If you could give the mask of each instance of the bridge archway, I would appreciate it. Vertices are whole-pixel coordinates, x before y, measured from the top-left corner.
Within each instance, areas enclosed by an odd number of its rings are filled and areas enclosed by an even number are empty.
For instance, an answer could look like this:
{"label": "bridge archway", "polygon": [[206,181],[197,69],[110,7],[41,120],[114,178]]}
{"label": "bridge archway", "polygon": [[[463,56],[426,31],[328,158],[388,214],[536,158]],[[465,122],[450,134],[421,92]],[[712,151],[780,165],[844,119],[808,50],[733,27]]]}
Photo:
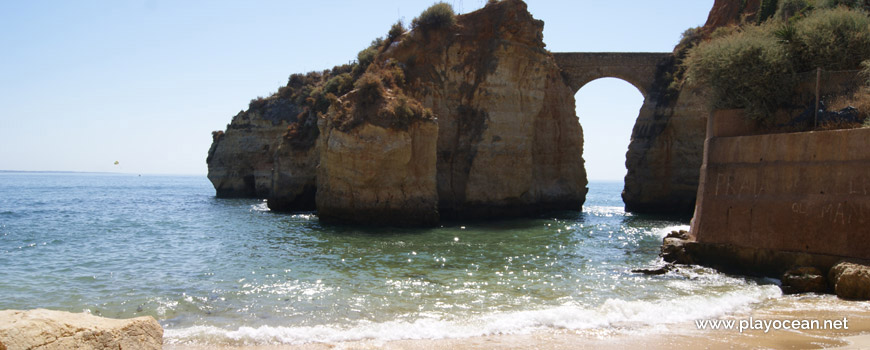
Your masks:
{"label": "bridge archway", "polygon": [[[674,65],[673,53],[567,53],[552,53],[565,82],[575,93],[588,83],[599,78],[612,77],[623,79],[638,89],[645,98],[632,128],[629,146],[624,159],[627,168],[622,195],[626,211],[665,214],[684,213],[689,215],[693,212],[698,183],[705,131],[707,122],[706,93],[704,89],[682,91],[675,100],[668,99],[660,92],[669,85],[668,77],[662,71]],[[588,129],[587,122],[580,120],[581,125]],[[587,145],[584,156],[592,151]]]}
{"label": "bridge archway", "polygon": [[569,86],[573,89],[575,93],[588,83],[597,79],[609,77],[621,79],[635,86],[646,99],[655,81],[658,68],[674,56],[670,53],[582,53],[554,53],[557,65],[561,68]]}
{"label": "bridge archway", "polygon": [[[642,91],[633,84],[623,79],[610,77],[593,80],[584,84],[575,95],[575,106],[578,119],[584,130],[584,149],[583,156],[588,179],[594,181],[623,182],[627,172],[626,161],[626,156],[634,127],[636,123],[645,98]],[[620,101],[615,105],[614,100]]]}

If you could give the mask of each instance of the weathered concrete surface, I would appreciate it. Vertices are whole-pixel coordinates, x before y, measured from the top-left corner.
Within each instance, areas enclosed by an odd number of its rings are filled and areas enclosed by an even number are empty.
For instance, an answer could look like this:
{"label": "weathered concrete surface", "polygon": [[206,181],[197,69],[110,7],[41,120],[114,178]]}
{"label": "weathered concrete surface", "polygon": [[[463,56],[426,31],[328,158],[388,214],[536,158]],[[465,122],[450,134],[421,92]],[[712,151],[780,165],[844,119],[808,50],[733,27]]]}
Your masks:
{"label": "weathered concrete surface", "polygon": [[[777,252],[785,252],[821,256],[821,262],[800,265],[819,267],[823,272],[832,266],[831,257],[870,259],[870,178],[870,128],[831,131],[732,137],[713,137],[708,141],[706,162],[702,167],[702,179],[698,194],[698,203],[691,231],[698,243]],[[739,263],[751,266],[753,261]],[[755,270],[763,270],[763,266],[757,266]]]}
{"label": "weathered concrete surface", "polygon": [[619,78],[632,84],[644,95],[644,102],[637,118],[626,157],[627,172],[623,194],[626,210],[634,212],[691,215],[694,207],[705,136],[706,117],[709,113],[707,100],[702,91],[692,88],[685,88],[676,96],[668,96],[663,92],[671,82],[669,72],[675,63],[673,53],[554,53],[554,57],[562,70],[567,82],[575,93],[587,83],[596,79],[607,77]]}
{"label": "weathered concrete surface", "polygon": [[0,311],[0,344],[7,349],[60,350],[72,349],[91,350],[115,350],[119,349],[130,350],[158,350],[162,348],[163,328],[151,317],[141,317],[124,320],[103,318],[87,314],[37,309],[28,311],[10,310]]}

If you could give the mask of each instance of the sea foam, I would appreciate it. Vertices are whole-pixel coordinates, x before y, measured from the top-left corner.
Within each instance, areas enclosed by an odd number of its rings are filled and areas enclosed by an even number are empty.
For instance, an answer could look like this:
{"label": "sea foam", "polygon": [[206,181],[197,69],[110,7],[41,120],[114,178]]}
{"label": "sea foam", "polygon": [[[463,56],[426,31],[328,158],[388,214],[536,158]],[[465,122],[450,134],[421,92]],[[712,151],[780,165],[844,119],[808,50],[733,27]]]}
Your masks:
{"label": "sea foam", "polygon": [[368,322],[363,321],[349,326],[337,326],[323,325],[302,327],[282,326],[241,327],[233,331],[211,326],[196,326],[178,329],[167,329],[164,335],[168,344],[206,344],[239,345],[326,343],[367,340],[382,341],[457,338],[507,334],[524,334],[545,330],[582,330],[597,329],[638,332],[648,328],[712,318],[735,312],[748,311],[752,305],[782,295],[778,287],[770,285],[748,285],[741,289],[710,296],[693,295],[649,301],[609,299],[594,307],[571,304],[536,310],[495,313],[457,320],[447,320],[435,317],[424,317],[412,321]]}

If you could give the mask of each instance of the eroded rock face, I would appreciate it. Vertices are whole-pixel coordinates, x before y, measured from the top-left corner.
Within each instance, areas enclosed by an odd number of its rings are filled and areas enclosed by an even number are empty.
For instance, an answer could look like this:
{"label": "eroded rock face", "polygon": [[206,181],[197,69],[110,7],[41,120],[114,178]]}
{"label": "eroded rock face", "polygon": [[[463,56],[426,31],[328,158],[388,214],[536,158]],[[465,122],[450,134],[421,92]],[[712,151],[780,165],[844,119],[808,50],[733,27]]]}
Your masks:
{"label": "eroded rock face", "polygon": [[849,262],[840,262],[829,270],[829,281],[838,297],[845,299],[856,300],[870,300],[870,266]]}
{"label": "eroded rock face", "polygon": [[379,53],[369,73],[383,77],[385,71],[400,70],[384,92],[394,102],[401,98],[432,113],[438,121],[423,118],[397,128],[380,122],[382,110],[363,111],[366,104],[351,92],[337,98],[342,110],[333,102],[328,113],[322,114],[310,145],[298,146],[299,137],[288,139],[300,119],[276,104],[283,99],[267,98],[265,107],[244,112],[235,117],[224,134],[217,134],[209,154],[209,176],[220,196],[269,197],[269,206],[276,210],[310,210],[313,197],[320,219],[387,224],[433,224],[440,216],[477,218],[531,215],[551,210],[580,210],[585,198],[587,181],[582,158],[582,132],[574,110],[574,93],[565,83],[555,60],[544,48],[542,38],[543,22],[533,19],[521,0],[509,0],[488,4],[484,9],[457,17],[457,25],[434,28],[416,28]]}
{"label": "eroded rock face", "polygon": [[317,189],[316,202],[320,220],[365,224],[401,226],[412,225],[435,225],[438,221],[436,182],[436,145],[438,126],[433,120],[417,120],[405,130],[387,128],[367,123],[346,132],[339,130],[329,118],[320,121],[322,131],[318,144],[320,151],[320,166],[317,171]]}
{"label": "eroded rock face", "polygon": [[151,317],[144,317],[122,320],[103,318],[83,313],[79,314],[41,309],[27,311],[11,310],[0,311],[0,344],[0,348],[16,349],[63,350],[67,349],[96,350],[115,350],[119,349],[132,350],[158,350],[162,348],[163,328]]}
{"label": "eroded rock face", "polygon": [[272,184],[272,173],[275,151],[280,143],[283,135],[290,124],[297,120],[293,112],[298,113],[290,103],[276,100],[273,106],[267,106],[262,110],[252,110],[241,112],[232,119],[225,132],[216,132],[207,158],[208,168],[208,177],[214,186],[218,197],[229,198],[236,197],[265,198],[269,196]]}
{"label": "eroded rock face", "polygon": [[681,90],[673,102],[665,101],[661,98],[646,98],[632,133],[632,138],[626,157],[627,174],[625,178],[625,186],[622,196],[627,211],[662,214],[680,214],[690,216],[693,211],[698,188],[706,129],[707,117],[710,112],[704,91],[688,87]]}
{"label": "eroded rock face", "polygon": [[733,25],[740,23],[742,17],[745,17],[747,21],[751,21],[755,20],[755,15],[761,5],[761,0],[746,0],[742,1],[728,0],[716,0],[706,22],[704,28],[711,32],[715,28],[724,26]]}
{"label": "eroded rock face", "polygon": [[552,56],[544,50],[542,38],[543,22],[533,19],[522,0],[508,0],[488,5],[483,9],[458,17],[458,25],[445,29],[417,30],[385,54],[406,66],[407,92],[433,111],[438,118],[437,157],[437,188],[440,214],[447,217],[491,217],[533,214],[553,209],[580,210],[585,198],[587,181],[582,158],[582,131],[575,113],[573,91],[566,85]]}
{"label": "eroded rock face", "polygon": [[271,210],[288,212],[299,211],[315,211],[316,178],[317,166],[320,160],[319,147],[302,148],[295,147],[285,138],[283,138],[273,156],[272,182],[267,203]]}

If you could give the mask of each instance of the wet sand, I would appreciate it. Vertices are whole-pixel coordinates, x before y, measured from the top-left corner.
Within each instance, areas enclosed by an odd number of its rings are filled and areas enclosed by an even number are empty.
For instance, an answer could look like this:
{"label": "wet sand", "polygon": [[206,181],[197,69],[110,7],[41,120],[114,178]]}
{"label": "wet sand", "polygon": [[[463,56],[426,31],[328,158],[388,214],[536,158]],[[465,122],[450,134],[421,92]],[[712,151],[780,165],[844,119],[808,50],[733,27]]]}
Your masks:
{"label": "wet sand", "polygon": [[694,322],[666,325],[640,330],[623,330],[617,329],[572,331],[564,330],[542,331],[530,334],[500,335],[455,339],[378,341],[372,340],[324,344],[227,346],[201,345],[164,345],[165,350],[201,350],[210,349],[233,350],[286,350],[355,349],[408,349],[412,350],[435,349],[631,349],[658,350],[695,349],[870,349],[870,303],[845,301],[828,298],[782,298],[768,302],[754,310],[725,316],[720,319],[747,320],[750,316],[755,320],[836,320],[848,319],[848,330],[771,330],[767,333],[762,330],[745,330],[742,334],[737,330],[698,330]]}

